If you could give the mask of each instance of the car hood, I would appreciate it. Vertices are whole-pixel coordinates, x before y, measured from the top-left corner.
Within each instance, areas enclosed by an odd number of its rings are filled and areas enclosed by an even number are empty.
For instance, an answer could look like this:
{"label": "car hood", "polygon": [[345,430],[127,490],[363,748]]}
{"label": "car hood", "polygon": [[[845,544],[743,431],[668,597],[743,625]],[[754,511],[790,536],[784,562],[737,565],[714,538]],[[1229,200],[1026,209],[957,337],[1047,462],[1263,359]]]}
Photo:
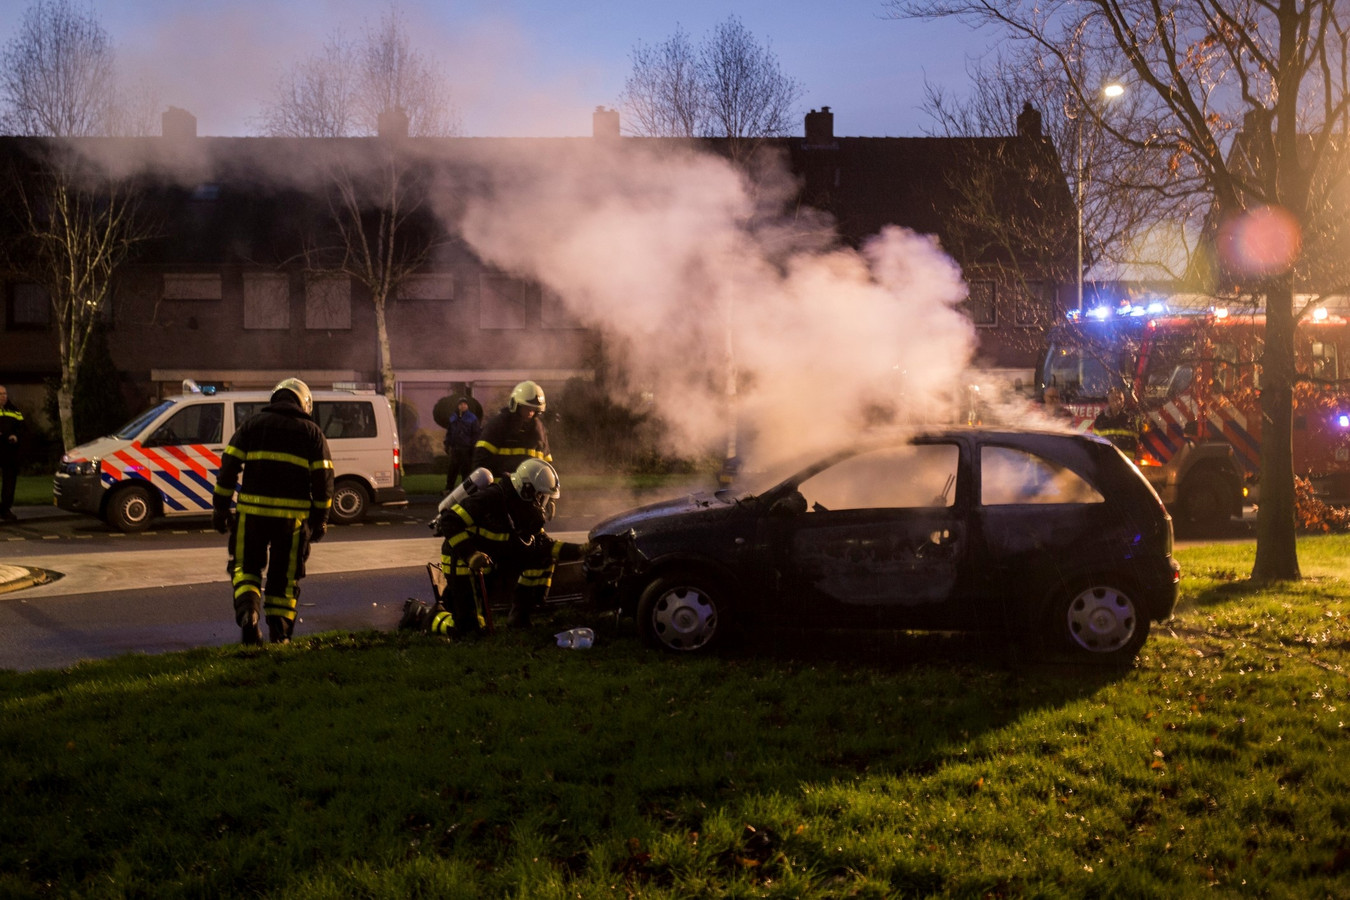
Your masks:
{"label": "car hood", "polygon": [[726,492],[698,492],[679,498],[641,506],[607,518],[593,527],[590,533],[592,539],[598,536],[623,534],[631,531],[639,536],[660,531],[681,530],[712,520],[722,520],[747,501],[747,497]]}
{"label": "car hood", "polygon": [[75,462],[82,462],[97,458],[103,458],[118,450],[129,446],[131,442],[127,440],[113,436],[105,436],[71,449],[64,457],[64,461]]}

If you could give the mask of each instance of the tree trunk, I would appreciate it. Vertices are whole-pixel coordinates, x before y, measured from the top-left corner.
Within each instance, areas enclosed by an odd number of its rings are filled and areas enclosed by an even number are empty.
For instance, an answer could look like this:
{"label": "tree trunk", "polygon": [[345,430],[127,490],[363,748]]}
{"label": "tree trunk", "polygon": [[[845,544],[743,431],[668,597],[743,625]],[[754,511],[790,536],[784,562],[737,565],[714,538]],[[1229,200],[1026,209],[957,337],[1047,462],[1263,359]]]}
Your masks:
{"label": "tree trunk", "polygon": [[382,392],[390,402],[391,406],[395,404],[395,381],[389,336],[386,321],[386,300],[385,296],[378,294],[373,298],[374,304],[379,350],[379,362],[381,385]]}
{"label": "tree trunk", "polygon": [[1266,328],[1261,390],[1261,464],[1256,556],[1251,576],[1253,580],[1296,580],[1301,578],[1295,532],[1295,499],[1292,442],[1292,400],[1293,396],[1295,327],[1292,278],[1284,275],[1266,294]]}
{"label": "tree trunk", "polygon": [[75,436],[73,414],[73,401],[77,370],[70,366],[64,366],[57,394],[58,416],[64,453],[69,453],[77,444]]}

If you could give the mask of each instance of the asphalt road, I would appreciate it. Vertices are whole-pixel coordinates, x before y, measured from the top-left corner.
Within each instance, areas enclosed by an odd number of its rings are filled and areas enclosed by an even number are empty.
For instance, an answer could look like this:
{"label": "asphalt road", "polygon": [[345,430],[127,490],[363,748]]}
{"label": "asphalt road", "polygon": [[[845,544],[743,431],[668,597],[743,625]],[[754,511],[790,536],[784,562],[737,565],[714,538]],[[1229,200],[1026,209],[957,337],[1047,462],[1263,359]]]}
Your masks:
{"label": "asphalt road", "polygon": [[[21,671],[62,668],[81,662],[129,653],[158,653],[238,642],[238,628],[234,625],[223,537],[210,529],[207,518],[161,522],[142,534],[118,535],[96,520],[47,508],[19,508],[20,521],[0,528],[0,571],[23,570],[51,580],[0,590],[0,668]],[[334,630],[395,629],[406,598],[433,599],[427,564],[439,558],[440,541],[426,528],[436,502],[425,497],[402,509],[378,512],[362,525],[330,528],[326,539],[314,545],[300,593],[297,635]],[[593,510],[585,515],[559,516],[548,531],[559,540],[585,540],[585,532],[602,513]],[[579,587],[579,566],[560,567],[555,582],[555,593],[572,593]]]}

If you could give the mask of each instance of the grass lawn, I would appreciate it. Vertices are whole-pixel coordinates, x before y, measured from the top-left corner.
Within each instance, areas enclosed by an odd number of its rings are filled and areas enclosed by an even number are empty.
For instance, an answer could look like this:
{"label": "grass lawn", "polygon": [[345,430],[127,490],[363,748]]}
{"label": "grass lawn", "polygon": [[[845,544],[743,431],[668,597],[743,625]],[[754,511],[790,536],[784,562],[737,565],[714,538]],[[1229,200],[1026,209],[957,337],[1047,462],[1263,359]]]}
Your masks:
{"label": "grass lawn", "polygon": [[548,626],[462,644],[408,634],[323,634],[278,649],[215,648],[86,664],[64,671],[0,674],[0,896],[381,898],[578,897],[1345,897],[1350,886],[1350,575],[1350,537],[1302,539],[1303,583],[1260,587],[1247,583],[1252,543],[1181,550],[1184,599],[1175,620],[1156,630],[1133,668],[1119,672],[1031,663],[1000,652],[989,639],[928,635],[822,640],[809,652],[777,639],[708,658],[678,658],[640,648],[630,629],[564,612],[555,626],[594,624],[598,643],[584,652],[553,647]]}

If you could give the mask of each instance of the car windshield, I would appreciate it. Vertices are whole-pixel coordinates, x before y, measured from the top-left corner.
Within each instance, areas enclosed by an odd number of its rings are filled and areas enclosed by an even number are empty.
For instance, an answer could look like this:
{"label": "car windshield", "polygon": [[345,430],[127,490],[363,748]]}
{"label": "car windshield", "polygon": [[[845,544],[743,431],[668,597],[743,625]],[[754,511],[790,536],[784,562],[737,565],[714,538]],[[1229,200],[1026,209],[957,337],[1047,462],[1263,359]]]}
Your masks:
{"label": "car windshield", "polygon": [[174,400],[165,400],[152,408],[140,414],[114,432],[113,437],[129,440],[135,437],[143,430],[145,426],[174,404]]}

